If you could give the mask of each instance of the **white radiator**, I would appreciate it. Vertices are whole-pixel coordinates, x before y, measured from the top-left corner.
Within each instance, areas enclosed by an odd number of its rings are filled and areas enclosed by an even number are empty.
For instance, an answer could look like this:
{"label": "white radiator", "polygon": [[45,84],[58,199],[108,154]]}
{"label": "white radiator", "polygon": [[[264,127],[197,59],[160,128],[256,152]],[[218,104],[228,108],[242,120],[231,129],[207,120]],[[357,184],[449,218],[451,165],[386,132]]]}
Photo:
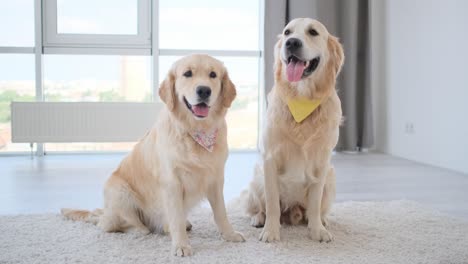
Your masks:
{"label": "white radiator", "polygon": [[19,143],[76,142],[127,142],[136,141],[142,137],[149,128],[154,124],[158,112],[163,105],[160,103],[120,103],[86,102],[12,102],[11,106],[12,142]]}

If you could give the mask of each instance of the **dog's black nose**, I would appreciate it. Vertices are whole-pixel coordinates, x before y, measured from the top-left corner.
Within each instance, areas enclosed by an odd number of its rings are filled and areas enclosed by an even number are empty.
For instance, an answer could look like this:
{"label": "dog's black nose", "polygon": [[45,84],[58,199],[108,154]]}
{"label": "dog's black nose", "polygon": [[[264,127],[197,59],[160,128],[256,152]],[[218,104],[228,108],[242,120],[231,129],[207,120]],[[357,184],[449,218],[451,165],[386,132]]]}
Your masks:
{"label": "dog's black nose", "polygon": [[205,86],[198,86],[196,90],[196,92],[198,95],[200,99],[204,100],[210,97],[211,93],[211,89],[209,87]]}
{"label": "dog's black nose", "polygon": [[296,38],[291,38],[287,40],[285,44],[286,48],[290,51],[294,51],[302,47],[302,41]]}

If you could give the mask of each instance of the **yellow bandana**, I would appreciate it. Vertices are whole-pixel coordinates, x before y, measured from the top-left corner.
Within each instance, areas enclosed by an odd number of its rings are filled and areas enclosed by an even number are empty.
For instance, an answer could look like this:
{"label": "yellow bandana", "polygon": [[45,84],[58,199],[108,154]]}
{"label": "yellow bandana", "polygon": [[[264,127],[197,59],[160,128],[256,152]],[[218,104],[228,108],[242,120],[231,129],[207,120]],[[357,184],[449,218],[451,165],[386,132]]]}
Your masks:
{"label": "yellow bandana", "polygon": [[321,101],[317,99],[312,100],[305,98],[292,98],[288,100],[287,104],[290,111],[293,117],[297,123],[300,123],[316,110],[319,105],[320,107]]}

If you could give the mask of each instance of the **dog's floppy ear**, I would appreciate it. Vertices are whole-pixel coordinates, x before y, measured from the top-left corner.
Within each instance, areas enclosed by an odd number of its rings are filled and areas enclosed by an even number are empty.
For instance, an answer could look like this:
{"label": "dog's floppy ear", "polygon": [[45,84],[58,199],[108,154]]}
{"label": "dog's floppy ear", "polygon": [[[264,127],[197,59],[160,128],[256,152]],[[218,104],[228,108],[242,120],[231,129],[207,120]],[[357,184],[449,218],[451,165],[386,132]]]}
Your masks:
{"label": "dog's floppy ear", "polygon": [[222,98],[223,106],[227,108],[231,106],[232,101],[235,99],[236,95],[236,90],[235,86],[231,80],[230,79],[227,71],[226,68],[222,79]]}
{"label": "dog's floppy ear", "polygon": [[275,45],[274,52],[274,63],[273,68],[275,76],[274,77],[275,81],[279,81],[281,77],[282,67],[281,57],[280,53],[282,45],[282,40],[281,35],[277,35],[279,39]]}
{"label": "dog's floppy ear", "polygon": [[325,72],[319,80],[317,87],[316,94],[317,97],[324,97],[328,95],[335,87],[336,83],[336,79],[343,65],[344,61],[344,54],[342,46],[339,42],[337,38],[329,34],[327,45],[328,50],[329,54],[329,59],[325,67]]}
{"label": "dog's floppy ear", "polygon": [[330,63],[331,63],[334,70],[336,76],[338,75],[343,65],[344,61],[344,52],[341,44],[339,43],[338,38],[334,37],[335,36],[330,35],[328,39],[328,44],[327,44],[330,56]]}
{"label": "dog's floppy ear", "polygon": [[176,100],[175,89],[175,82],[174,69],[171,69],[168,73],[165,79],[161,84],[159,88],[159,95],[161,99],[166,105],[169,110],[172,111],[174,110]]}

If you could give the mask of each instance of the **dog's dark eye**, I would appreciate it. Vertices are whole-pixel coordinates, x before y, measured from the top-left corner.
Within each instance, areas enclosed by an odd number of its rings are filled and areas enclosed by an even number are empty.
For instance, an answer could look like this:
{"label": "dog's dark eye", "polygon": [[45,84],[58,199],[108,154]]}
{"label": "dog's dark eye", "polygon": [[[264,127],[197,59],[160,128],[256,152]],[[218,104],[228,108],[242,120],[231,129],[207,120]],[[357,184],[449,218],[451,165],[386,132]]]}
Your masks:
{"label": "dog's dark eye", "polygon": [[308,31],[310,35],[314,36],[318,36],[319,35],[317,31],[315,29],[311,29]]}
{"label": "dog's dark eye", "polygon": [[212,73],[211,71],[209,77],[212,78],[216,78],[217,77],[216,73],[212,71]]}
{"label": "dog's dark eye", "polygon": [[192,72],[193,71],[190,70],[186,71],[183,75],[188,78],[188,77],[192,77]]}
{"label": "dog's dark eye", "polygon": [[289,29],[288,29],[284,31],[284,35],[286,35],[286,36],[290,34],[291,33]]}

